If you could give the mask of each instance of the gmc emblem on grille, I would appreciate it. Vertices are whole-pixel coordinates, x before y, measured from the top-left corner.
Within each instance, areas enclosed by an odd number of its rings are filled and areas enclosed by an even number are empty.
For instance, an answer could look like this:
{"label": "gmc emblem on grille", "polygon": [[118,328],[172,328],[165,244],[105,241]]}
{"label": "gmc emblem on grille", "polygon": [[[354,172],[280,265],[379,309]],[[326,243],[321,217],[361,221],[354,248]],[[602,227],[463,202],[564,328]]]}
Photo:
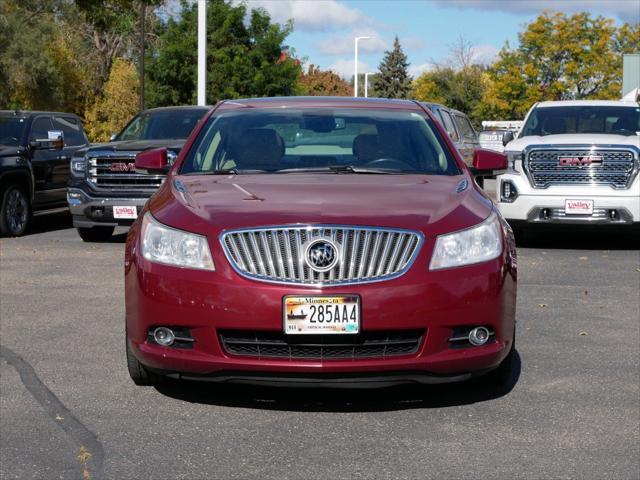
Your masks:
{"label": "gmc emblem on grille", "polygon": [[135,163],[115,162],[117,163],[112,163],[110,167],[110,171],[115,172],[135,172]]}
{"label": "gmc emblem on grille", "polygon": [[560,166],[576,166],[581,167],[594,165],[595,166],[601,166],[603,163],[603,156],[587,155],[589,156],[568,156],[558,157],[558,162]]}

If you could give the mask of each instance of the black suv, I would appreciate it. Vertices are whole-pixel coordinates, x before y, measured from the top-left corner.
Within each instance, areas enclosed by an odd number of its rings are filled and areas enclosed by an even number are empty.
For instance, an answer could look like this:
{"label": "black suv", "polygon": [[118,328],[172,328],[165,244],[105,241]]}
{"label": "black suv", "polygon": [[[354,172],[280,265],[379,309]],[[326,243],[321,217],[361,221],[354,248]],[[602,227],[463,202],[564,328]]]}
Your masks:
{"label": "black suv", "polygon": [[168,160],[171,165],[193,129],[210,107],[195,106],[157,108],[144,111],[134,117],[119,134],[113,135],[109,143],[96,145],[77,151],[71,161],[71,173],[68,186],[67,199],[73,218],[73,223],[82,239],[89,242],[104,241],[110,238],[117,225],[131,225],[148,199],[164,181],[167,171],[139,173],[135,169],[135,159],[137,152],[162,147],[168,148]]}
{"label": "black suv", "polygon": [[69,174],[70,159],[77,150],[88,145],[88,140],[80,119],[74,114],[57,112],[15,111],[0,111],[0,235],[5,236],[18,236],[24,233],[32,214],[42,214],[67,208],[65,192]]}

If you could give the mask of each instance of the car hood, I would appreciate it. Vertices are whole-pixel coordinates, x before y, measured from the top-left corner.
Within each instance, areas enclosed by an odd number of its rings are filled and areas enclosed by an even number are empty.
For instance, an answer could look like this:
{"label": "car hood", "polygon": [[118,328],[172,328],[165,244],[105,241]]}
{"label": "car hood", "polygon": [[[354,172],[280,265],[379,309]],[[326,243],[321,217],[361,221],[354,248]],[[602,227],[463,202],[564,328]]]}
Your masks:
{"label": "car hood", "polygon": [[516,139],[507,144],[505,151],[514,152],[522,151],[527,147],[541,145],[625,145],[640,147],[640,136],[636,135],[631,136],[627,136],[607,134],[565,134],[561,135],[529,136]]}
{"label": "car hood", "polygon": [[10,146],[0,145],[0,157],[4,157],[17,155],[19,153],[20,147],[14,146]]}
{"label": "car hood", "polygon": [[[463,176],[389,175],[357,174],[264,174],[260,175],[200,176],[171,176],[149,203],[150,212],[161,222],[184,230],[215,235],[226,229],[295,224],[332,224],[376,226],[422,230],[428,236],[465,228],[483,221],[492,211],[492,203]],[[461,191],[460,186],[463,181],[467,181],[467,188]]]}
{"label": "car hood", "polygon": [[151,149],[165,147],[178,153],[186,141],[182,139],[162,139],[160,140],[135,140],[117,141],[100,144],[94,144],[88,147],[78,150],[77,154],[82,154],[95,151],[111,151],[115,152],[124,151],[141,151]]}

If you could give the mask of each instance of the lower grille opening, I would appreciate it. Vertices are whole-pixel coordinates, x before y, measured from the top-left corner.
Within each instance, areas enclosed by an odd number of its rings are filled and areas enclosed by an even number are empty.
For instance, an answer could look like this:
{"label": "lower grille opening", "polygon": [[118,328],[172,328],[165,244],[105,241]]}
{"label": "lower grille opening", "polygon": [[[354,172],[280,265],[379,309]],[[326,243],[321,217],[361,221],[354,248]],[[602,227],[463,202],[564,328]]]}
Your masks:
{"label": "lower grille opening", "polygon": [[330,360],[335,359],[380,359],[415,354],[419,347],[425,330],[377,331],[365,332],[355,335],[298,335],[294,336],[286,335],[280,332],[229,330],[219,331],[220,340],[225,352],[231,355],[264,358]]}

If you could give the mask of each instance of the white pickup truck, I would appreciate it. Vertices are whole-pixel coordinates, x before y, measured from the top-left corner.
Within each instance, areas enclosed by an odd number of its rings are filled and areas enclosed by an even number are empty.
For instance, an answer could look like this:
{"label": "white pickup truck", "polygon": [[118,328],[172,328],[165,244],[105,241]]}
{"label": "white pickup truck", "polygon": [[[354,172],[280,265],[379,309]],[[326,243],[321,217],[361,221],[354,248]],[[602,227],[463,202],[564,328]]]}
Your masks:
{"label": "white pickup truck", "polygon": [[497,196],[498,206],[504,217],[517,229],[552,223],[569,224],[640,225],[640,105],[636,102],[610,101],[586,101],[558,101],[537,103],[528,112],[522,128],[515,137],[510,133],[505,134],[505,153],[509,159],[508,170],[497,177]]}

